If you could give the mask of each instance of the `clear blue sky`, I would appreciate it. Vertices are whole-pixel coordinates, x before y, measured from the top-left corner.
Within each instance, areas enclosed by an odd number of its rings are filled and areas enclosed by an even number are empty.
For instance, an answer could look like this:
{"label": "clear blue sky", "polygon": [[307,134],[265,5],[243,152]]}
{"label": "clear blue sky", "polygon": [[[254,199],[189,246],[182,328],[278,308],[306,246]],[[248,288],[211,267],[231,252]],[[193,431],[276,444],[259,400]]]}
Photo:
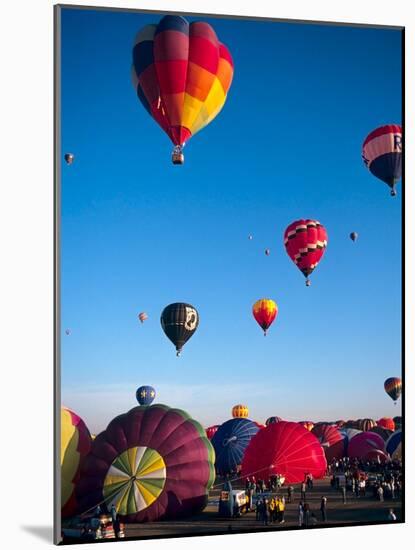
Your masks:
{"label": "clear blue sky", "polygon": [[[378,125],[401,122],[401,36],[399,30],[327,26],[198,17],[211,23],[234,57],[234,80],[221,115],[186,144],[186,164],[180,167],[170,164],[171,142],[137,100],[130,79],[131,51],[136,32],[146,24],[159,21],[160,15],[66,9],[62,13],[62,151],[76,154],[74,165],[62,167],[62,401],[82,415],[93,432],[104,428],[113,416],[134,406],[136,386],[151,383],[158,391],[157,401],[183,408],[205,425],[229,419],[231,406],[240,402],[249,405],[251,418],[263,421],[271,414],[294,420],[376,417],[401,413],[383,391],[384,378],[401,374],[401,184],[396,198],[390,198],[388,187],[368,173],[361,160],[361,142]],[[286,254],[282,239],[285,226],[302,216],[320,220],[328,230],[329,244],[324,258],[312,276],[312,286],[306,289],[303,277]],[[200,313],[200,327],[179,358],[159,325],[162,307],[177,300],[192,303]],[[252,304],[261,297],[273,298],[279,305],[279,314],[266,339],[251,315]],[[145,310],[150,318],[141,326],[136,315]],[[349,232],[358,231],[360,240],[352,244]]]}

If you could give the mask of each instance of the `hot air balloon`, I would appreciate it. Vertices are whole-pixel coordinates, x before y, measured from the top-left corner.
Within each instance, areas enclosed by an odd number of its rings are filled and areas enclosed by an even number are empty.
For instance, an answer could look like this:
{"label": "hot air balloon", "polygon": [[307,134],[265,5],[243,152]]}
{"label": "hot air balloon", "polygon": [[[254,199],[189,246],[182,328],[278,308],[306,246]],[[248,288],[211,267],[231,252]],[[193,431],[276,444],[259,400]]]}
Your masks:
{"label": "hot air balloon", "polygon": [[357,232],[354,232],[350,233],[350,239],[354,242],[356,241],[358,237],[358,233]]}
{"label": "hot air balloon", "polygon": [[374,432],[366,431],[356,435],[349,441],[347,451],[349,457],[361,459],[366,457],[367,453],[372,450],[376,450],[385,451],[385,443],[382,437]]}
{"label": "hot air balloon", "polygon": [[196,330],[199,323],[199,315],[197,311],[192,305],[184,303],[174,303],[165,307],[161,315],[161,325],[166,335],[176,347],[177,356],[179,356],[185,343],[189,340]]}
{"label": "hot air balloon", "polygon": [[377,425],[376,421],[373,421],[375,420],[368,418],[364,418],[366,419],[360,419],[358,422],[358,428],[362,431],[368,431],[370,430]]}
{"label": "hot air balloon", "polygon": [[65,162],[69,165],[71,165],[73,162],[75,157],[74,154],[70,153],[66,153],[64,156]]}
{"label": "hot air balloon", "polygon": [[157,404],[146,407],[136,407],[112,420],[105,431],[99,434],[93,442],[91,451],[84,463],[80,480],[77,486],[77,494],[82,512],[90,510],[98,504],[110,510],[113,503],[121,521],[126,522],[140,522],[172,519],[199,512],[207,505],[208,493],[215,479],[214,466],[215,455],[213,449],[201,425],[182,410],[170,408],[164,405]]}
{"label": "hot air balloon", "polygon": [[209,440],[211,440],[214,434],[216,433],[220,426],[218,425],[214,425],[207,428],[206,429],[206,435]]}
{"label": "hot air balloon", "polygon": [[132,79],[139,99],[147,111],[168,135],[174,145],[172,160],[174,164],[184,164],[183,146],[192,136],[212,121],[218,115],[224,104],[233,78],[233,62],[227,47],[220,43],[213,28],[206,22],[193,22],[189,24],[182,16],[168,15],[160,20],[158,24],[147,25],[137,34],[133,50]]}
{"label": "hot air balloon", "polygon": [[382,437],[385,442],[389,437],[391,435],[392,431],[383,427],[379,425],[378,425],[368,430],[371,432],[376,433]]}
{"label": "hot air balloon", "polygon": [[328,236],[326,230],[322,224],[316,220],[304,219],[300,219],[290,224],[285,231],[284,236],[284,242],[287,253],[291,259],[306,278],[306,286],[310,286],[311,282],[308,278],[317,266],[323,256],[327,246],[328,240]]}
{"label": "hot air balloon", "polygon": [[148,316],[146,312],[140,312],[138,316],[139,319],[141,323],[142,323],[149,318],[148,317]]}
{"label": "hot air balloon", "polygon": [[268,249],[265,249],[265,255],[268,256],[270,255],[270,249],[266,248]]}
{"label": "hot air balloon", "polygon": [[383,417],[377,421],[377,425],[386,429],[386,430],[393,431],[395,430],[395,424],[393,418]]}
{"label": "hot air balloon", "polygon": [[232,417],[235,418],[248,418],[249,412],[249,410],[247,406],[242,404],[238,404],[232,407]]}
{"label": "hot air balloon", "polygon": [[251,240],[253,239],[253,236],[251,235],[249,235],[248,239]]}
{"label": "hot air balloon", "polygon": [[396,416],[393,418],[395,425],[396,429],[401,429],[402,423],[402,417],[400,416]]}
{"label": "hot air balloon", "polygon": [[144,385],[139,387],[136,392],[136,398],[139,404],[142,405],[151,405],[151,404],[154,400],[156,393],[155,389],[151,386]]}
{"label": "hot air balloon", "polygon": [[262,429],[266,427],[266,425],[256,421],[253,421],[256,426],[260,429]]}
{"label": "hot air balloon", "polygon": [[384,383],[385,392],[391,397],[395,404],[399,398],[401,394],[402,390],[402,383],[400,378],[396,377],[393,377],[386,379]]}
{"label": "hot air balloon", "polygon": [[362,157],[365,164],[372,174],[387,184],[391,189],[391,195],[395,197],[396,193],[395,187],[402,174],[402,155],[403,147],[401,126],[394,124],[390,124],[378,128],[371,132],[366,138],[363,144]]}
{"label": "hot air balloon", "polygon": [[235,418],[223,423],[214,435],[211,441],[216,453],[216,460],[215,464],[216,470],[219,474],[224,475],[234,473],[238,470],[243,458],[245,450],[251,439],[256,434],[263,431],[258,428],[255,423],[250,420],[243,418]]}
{"label": "hot air balloon", "polygon": [[254,318],[263,330],[265,337],[267,331],[276,318],[278,314],[278,307],[276,303],[270,299],[264,298],[255,302],[252,310]]}
{"label": "hot air balloon", "polygon": [[324,450],[327,461],[330,462],[335,458],[339,459],[345,457],[345,441],[343,436],[337,427],[326,424],[314,427],[311,431],[317,438]]}
{"label": "hot air balloon", "polygon": [[283,420],[281,417],[277,416],[272,416],[266,419],[265,425],[267,426],[271,424],[276,423],[283,421]]}
{"label": "hot air balloon", "polygon": [[313,431],[312,430],[314,426],[314,423],[310,421],[300,421],[299,424],[303,426],[303,427],[309,431]]}
{"label": "hot air balloon", "polygon": [[402,430],[398,430],[393,433],[390,436],[386,442],[385,447],[386,445],[386,451],[392,456],[393,454],[401,443],[402,441]]}
{"label": "hot air balloon", "polygon": [[62,518],[73,516],[77,510],[77,502],[75,492],[75,485],[79,479],[81,466],[85,458],[90,451],[92,441],[90,433],[83,420],[76,413],[65,407],[61,407],[61,449],[60,453],[61,475],[61,496]]}
{"label": "hot air balloon", "polygon": [[66,329],[65,332],[66,335],[70,335],[71,334],[71,330],[70,329]]}
{"label": "hot air balloon", "polygon": [[327,464],[323,449],[318,440],[313,434],[296,422],[281,422],[271,424],[259,431],[251,441],[246,449],[242,463],[242,477],[249,477],[253,475],[268,481],[271,475],[284,475],[286,483],[299,483],[303,481],[305,472],[312,474],[315,479],[321,478],[325,475]]}

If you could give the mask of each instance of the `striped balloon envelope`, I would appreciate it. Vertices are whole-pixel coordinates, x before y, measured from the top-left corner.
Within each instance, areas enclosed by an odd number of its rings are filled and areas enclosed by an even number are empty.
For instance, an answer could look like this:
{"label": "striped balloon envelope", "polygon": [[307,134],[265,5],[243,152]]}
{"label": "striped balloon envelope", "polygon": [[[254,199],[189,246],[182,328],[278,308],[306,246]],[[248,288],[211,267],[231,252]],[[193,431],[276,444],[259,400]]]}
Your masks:
{"label": "striped balloon envelope", "polygon": [[327,232],[323,225],[317,220],[305,219],[301,219],[295,221],[288,226],[284,234],[284,242],[287,253],[291,259],[297,266],[306,278],[306,285],[309,286],[310,282],[308,276],[312,273],[319,263],[323,256],[327,246],[328,240]]}
{"label": "striped balloon envelope", "polygon": [[362,157],[365,164],[372,174],[387,184],[391,189],[391,196],[396,195],[395,185],[402,175],[402,152],[403,148],[402,139],[402,130],[401,125],[391,124],[379,127],[372,131],[366,138],[363,144],[362,153]]}
{"label": "striped balloon envelope", "polygon": [[182,155],[182,148],[187,141],[216,117],[224,105],[233,77],[233,63],[231,55],[227,47],[220,43],[214,30],[208,23],[200,21],[189,23],[181,16],[167,15],[157,24],[147,25],[137,34],[133,50],[132,79],[139,99],[148,112],[168,135],[175,146],[173,153],[173,163],[182,164],[174,154]]}
{"label": "striped balloon envelope", "polygon": [[388,394],[395,403],[396,405],[396,402],[399,398],[402,392],[402,382],[400,378],[396,377],[392,377],[385,380],[384,385],[385,392]]}
{"label": "striped balloon envelope", "polygon": [[249,410],[247,406],[242,404],[238,404],[232,407],[232,414],[233,418],[248,418],[249,412]]}

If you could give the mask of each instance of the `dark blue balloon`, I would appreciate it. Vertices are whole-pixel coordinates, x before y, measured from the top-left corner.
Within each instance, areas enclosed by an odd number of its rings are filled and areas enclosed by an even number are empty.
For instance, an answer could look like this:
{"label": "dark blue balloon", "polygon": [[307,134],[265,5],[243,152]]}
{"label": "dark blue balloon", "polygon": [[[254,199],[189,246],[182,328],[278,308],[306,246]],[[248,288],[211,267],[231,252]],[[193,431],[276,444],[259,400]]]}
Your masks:
{"label": "dark blue balloon", "polygon": [[211,442],[215,450],[216,456],[215,468],[218,473],[223,475],[237,472],[237,467],[241,465],[245,449],[248,445],[251,439],[259,430],[258,426],[250,420],[241,418],[234,418],[222,424],[214,435]]}
{"label": "dark blue balloon", "polygon": [[156,395],[156,393],[155,389],[151,386],[142,386],[138,388],[136,392],[136,396],[137,400],[140,405],[151,405]]}

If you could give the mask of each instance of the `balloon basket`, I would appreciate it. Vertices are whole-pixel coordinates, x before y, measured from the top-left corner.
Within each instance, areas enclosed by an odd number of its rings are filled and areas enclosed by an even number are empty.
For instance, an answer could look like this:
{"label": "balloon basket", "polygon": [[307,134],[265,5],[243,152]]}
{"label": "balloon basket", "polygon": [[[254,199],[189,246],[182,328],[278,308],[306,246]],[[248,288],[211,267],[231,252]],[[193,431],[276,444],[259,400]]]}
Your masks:
{"label": "balloon basket", "polygon": [[172,163],[175,165],[180,165],[184,164],[184,154],[181,152],[179,152],[173,151],[172,156]]}

